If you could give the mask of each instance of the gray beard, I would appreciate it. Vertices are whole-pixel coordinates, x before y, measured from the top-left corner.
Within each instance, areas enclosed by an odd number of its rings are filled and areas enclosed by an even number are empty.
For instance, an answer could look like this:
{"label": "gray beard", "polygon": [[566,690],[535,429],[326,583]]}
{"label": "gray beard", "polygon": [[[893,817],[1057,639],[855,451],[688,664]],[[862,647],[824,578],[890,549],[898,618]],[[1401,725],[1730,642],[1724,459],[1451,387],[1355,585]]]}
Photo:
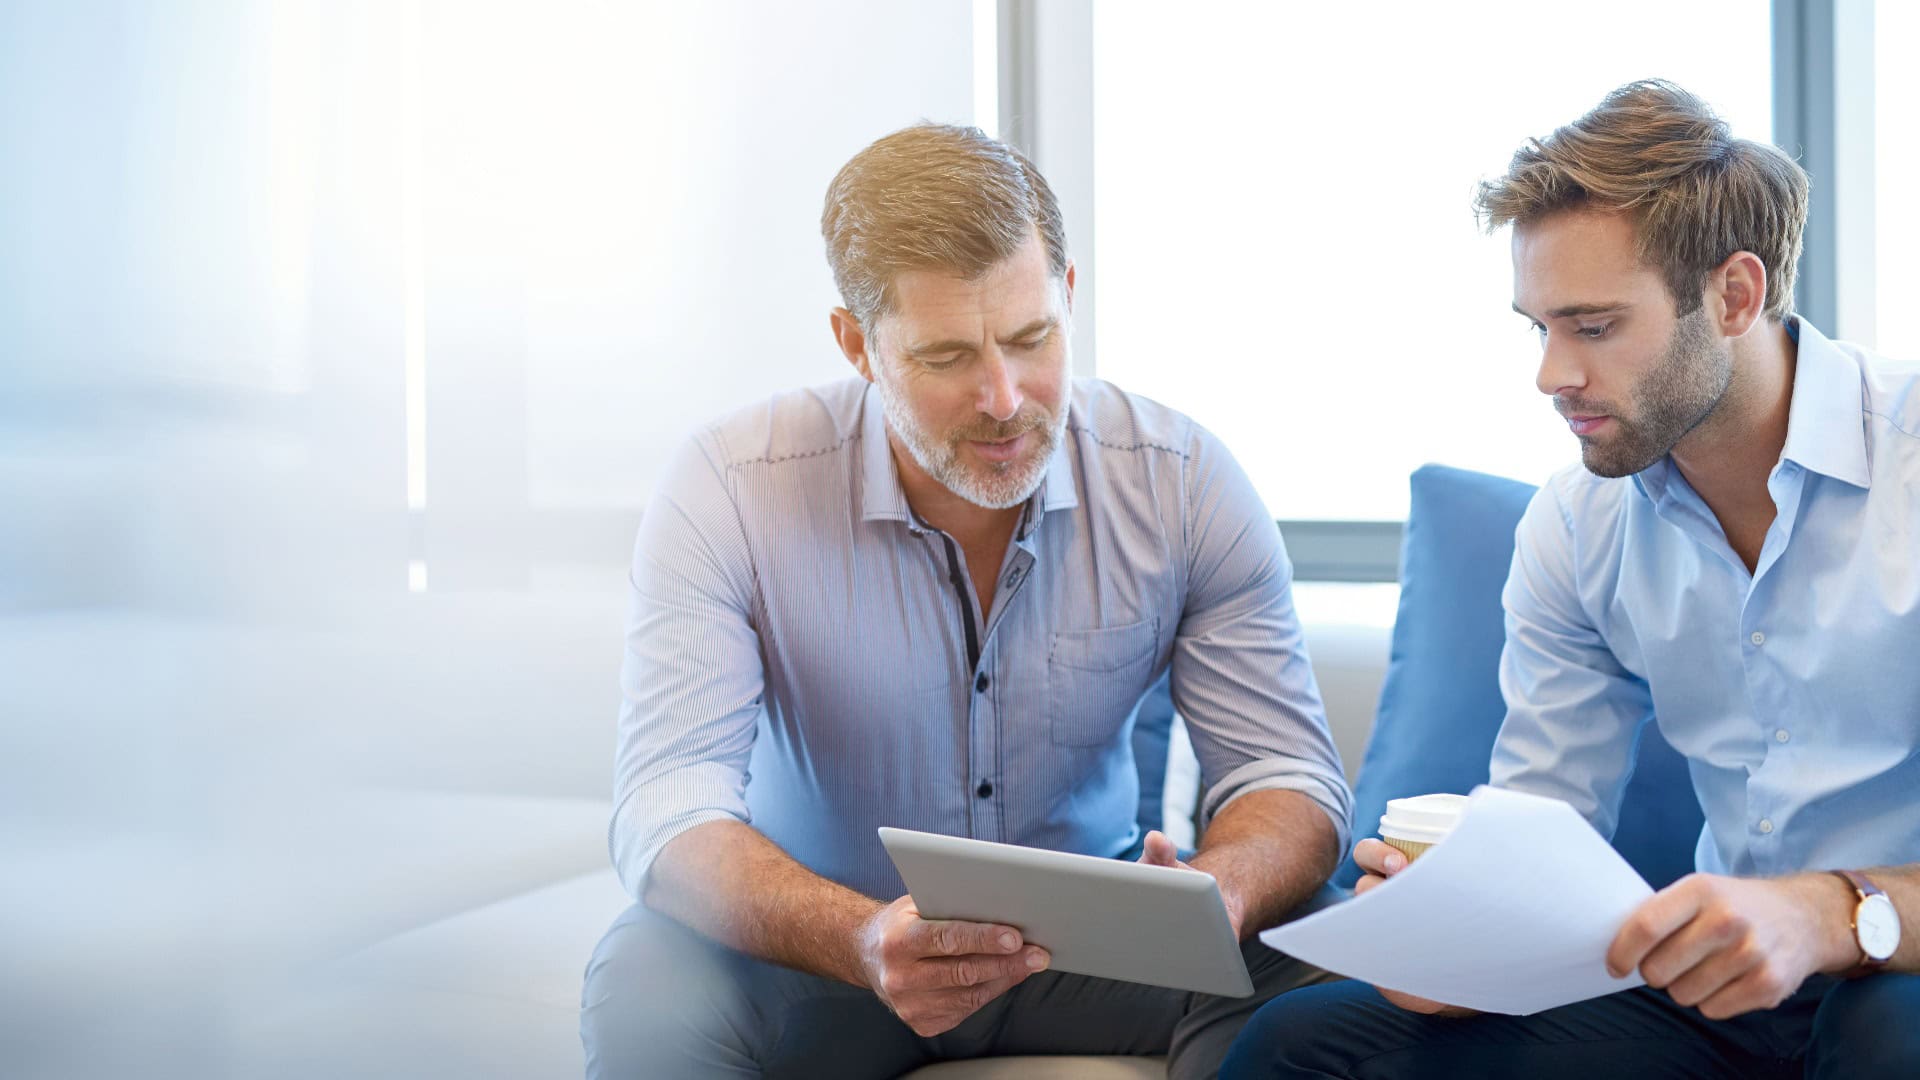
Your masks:
{"label": "gray beard", "polygon": [[959,445],[951,441],[940,442],[918,423],[904,401],[898,395],[879,363],[874,365],[875,381],[888,424],[922,470],[960,498],[987,509],[1007,509],[1028,501],[1045,478],[1047,467],[1065,431],[1068,409],[1063,406],[1050,422],[1030,429],[1041,437],[1038,450],[1025,460],[989,466],[986,476],[971,471],[961,462]]}

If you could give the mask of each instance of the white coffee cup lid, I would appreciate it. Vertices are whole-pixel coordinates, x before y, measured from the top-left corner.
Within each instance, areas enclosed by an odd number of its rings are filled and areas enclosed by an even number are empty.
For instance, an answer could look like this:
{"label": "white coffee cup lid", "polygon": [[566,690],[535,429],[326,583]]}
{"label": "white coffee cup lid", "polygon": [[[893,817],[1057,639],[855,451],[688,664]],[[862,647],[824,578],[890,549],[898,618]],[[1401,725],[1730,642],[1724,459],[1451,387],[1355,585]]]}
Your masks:
{"label": "white coffee cup lid", "polygon": [[1431,794],[1389,801],[1380,823],[1380,834],[1400,840],[1423,843],[1436,843],[1453,830],[1469,801],[1467,796],[1455,794]]}

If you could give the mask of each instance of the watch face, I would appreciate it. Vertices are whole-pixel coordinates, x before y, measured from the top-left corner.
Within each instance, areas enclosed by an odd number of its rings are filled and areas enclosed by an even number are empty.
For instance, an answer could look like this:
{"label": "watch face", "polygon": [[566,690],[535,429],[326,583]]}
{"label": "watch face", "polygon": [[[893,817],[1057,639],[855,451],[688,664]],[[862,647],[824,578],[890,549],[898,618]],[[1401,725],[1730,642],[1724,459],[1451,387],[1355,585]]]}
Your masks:
{"label": "watch face", "polygon": [[1861,948],[1871,960],[1884,961],[1891,957],[1897,948],[1900,936],[1900,925],[1897,912],[1890,900],[1883,895],[1872,895],[1859,904],[1856,915],[1857,938]]}

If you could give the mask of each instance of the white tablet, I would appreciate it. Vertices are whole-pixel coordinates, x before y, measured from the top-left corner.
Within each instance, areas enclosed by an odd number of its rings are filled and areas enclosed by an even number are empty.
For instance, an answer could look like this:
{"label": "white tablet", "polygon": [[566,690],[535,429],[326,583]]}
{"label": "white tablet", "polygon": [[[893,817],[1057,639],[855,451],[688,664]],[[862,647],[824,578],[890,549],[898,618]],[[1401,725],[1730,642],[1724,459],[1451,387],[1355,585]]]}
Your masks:
{"label": "white tablet", "polygon": [[1214,878],[1202,872],[882,827],[878,834],[922,916],[1010,925],[1020,930],[1027,941],[1050,950],[1054,970],[1236,997],[1250,996],[1254,990]]}

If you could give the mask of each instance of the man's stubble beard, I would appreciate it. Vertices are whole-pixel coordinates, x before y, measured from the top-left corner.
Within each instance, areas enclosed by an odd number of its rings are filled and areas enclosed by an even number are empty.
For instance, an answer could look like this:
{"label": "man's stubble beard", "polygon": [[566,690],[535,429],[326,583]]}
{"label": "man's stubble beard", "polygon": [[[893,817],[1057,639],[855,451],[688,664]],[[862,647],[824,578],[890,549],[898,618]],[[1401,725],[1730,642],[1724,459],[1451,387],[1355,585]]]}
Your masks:
{"label": "man's stubble beard", "polygon": [[[1630,402],[1642,408],[1642,414],[1630,420],[1609,410],[1620,432],[1609,444],[1581,439],[1583,465],[1596,476],[1618,478],[1641,472],[1669,454],[1675,445],[1713,413],[1727,393],[1732,373],[1731,350],[1718,346],[1703,308],[1678,320],[1659,365],[1631,392]],[[1578,415],[1587,410],[1576,405],[1562,407],[1561,412]]]}

